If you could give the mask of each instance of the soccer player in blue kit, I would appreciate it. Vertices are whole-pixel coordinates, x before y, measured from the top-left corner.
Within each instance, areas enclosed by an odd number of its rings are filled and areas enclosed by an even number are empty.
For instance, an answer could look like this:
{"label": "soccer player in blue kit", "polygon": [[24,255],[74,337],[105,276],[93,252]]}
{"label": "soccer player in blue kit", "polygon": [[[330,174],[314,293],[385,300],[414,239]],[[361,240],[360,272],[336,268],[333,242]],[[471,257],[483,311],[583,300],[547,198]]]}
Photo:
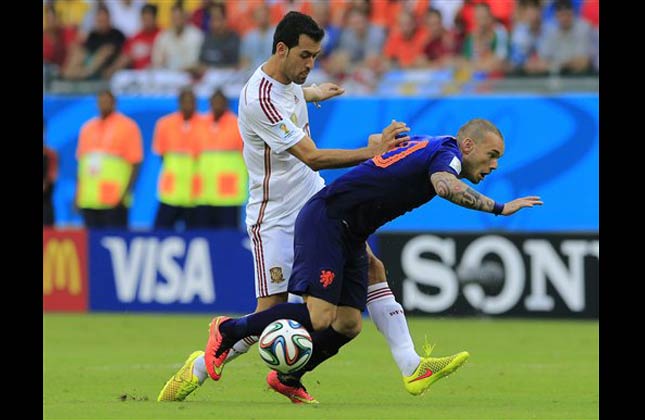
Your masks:
{"label": "soccer player in blue kit", "polygon": [[[303,296],[306,303],[286,303],[277,305],[267,310],[236,319],[220,316],[214,319],[206,349],[214,358],[214,369],[221,374],[224,361],[232,345],[244,337],[260,334],[271,321],[284,318],[296,320],[312,334],[313,353],[307,365],[300,371],[287,375],[280,374],[284,389],[279,391],[295,402],[318,403],[314,400],[300,400],[298,391],[304,389],[300,380],[303,375],[337,353],[340,348],[359,334],[367,298],[368,261],[365,242],[379,227],[401,215],[418,207],[438,196],[466,208],[506,216],[511,215],[523,208],[544,204],[538,196],[527,196],[501,204],[476,191],[459,178],[464,178],[476,185],[496,169],[505,149],[502,133],[490,122],[483,119],[471,119],[459,129],[456,137],[416,135],[386,153],[363,162],[312,196],[299,213],[295,227],[293,271],[289,279],[289,292]],[[422,359],[424,374],[416,376],[414,383],[406,384],[412,391],[424,392],[429,385],[453,372],[467,360],[469,353],[464,351],[452,356]]]}

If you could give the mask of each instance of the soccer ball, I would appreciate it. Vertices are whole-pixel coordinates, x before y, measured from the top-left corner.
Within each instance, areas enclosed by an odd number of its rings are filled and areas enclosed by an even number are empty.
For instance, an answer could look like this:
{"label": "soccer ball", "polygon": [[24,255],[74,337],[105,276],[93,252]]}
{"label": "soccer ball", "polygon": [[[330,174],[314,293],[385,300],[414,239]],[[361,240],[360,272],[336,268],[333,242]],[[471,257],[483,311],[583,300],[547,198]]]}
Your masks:
{"label": "soccer ball", "polygon": [[260,336],[258,343],[259,352],[262,359],[268,367],[279,372],[286,374],[294,372],[304,367],[311,357],[313,346],[312,340],[308,331],[299,323],[290,319],[280,319],[269,324],[264,330]]}

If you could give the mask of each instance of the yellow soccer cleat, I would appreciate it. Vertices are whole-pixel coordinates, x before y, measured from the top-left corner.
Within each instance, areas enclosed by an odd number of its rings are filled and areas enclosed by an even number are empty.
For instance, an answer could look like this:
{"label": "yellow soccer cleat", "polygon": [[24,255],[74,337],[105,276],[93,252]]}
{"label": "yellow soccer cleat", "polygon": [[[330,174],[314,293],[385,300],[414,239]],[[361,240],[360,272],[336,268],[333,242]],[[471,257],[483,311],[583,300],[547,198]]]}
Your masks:
{"label": "yellow soccer cleat", "polygon": [[405,389],[412,395],[421,395],[425,393],[431,385],[440,379],[449,375],[465,363],[470,356],[468,352],[461,352],[454,355],[439,358],[429,357],[433,347],[426,344],[424,348],[426,355],[422,357],[418,367],[410,376],[404,376],[403,381]]}
{"label": "yellow soccer cleat", "polygon": [[194,360],[205,353],[202,351],[194,351],[188,358],[184,364],[166,383],[162,389],[156,401],[183,401],[187,396],[200,387],[199,379],[193,373]]}

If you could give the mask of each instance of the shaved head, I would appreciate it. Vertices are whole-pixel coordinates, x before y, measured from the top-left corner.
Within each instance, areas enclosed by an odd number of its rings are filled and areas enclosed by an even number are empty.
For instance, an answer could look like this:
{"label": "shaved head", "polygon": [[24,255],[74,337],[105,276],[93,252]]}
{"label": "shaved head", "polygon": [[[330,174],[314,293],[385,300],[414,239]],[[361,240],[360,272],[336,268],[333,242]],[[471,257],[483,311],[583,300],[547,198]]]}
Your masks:
{"label": "shaved head", "polygon": [[477,142],[481,141],[484,137],[486,133],[491,132],[503,140],[503,137],[499,129],[489,121],[484,119],[477,118],[470,120],[459,129],[457,136],[459,143],[462,143],[465,138],[470,138]]}

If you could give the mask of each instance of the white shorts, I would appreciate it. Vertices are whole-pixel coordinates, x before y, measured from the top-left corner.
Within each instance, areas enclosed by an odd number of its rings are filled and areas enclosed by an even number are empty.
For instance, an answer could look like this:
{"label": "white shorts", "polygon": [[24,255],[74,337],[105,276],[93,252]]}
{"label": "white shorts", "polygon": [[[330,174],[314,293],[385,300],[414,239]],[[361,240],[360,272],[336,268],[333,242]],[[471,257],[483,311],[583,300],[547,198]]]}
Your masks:
{"label": "white shorts", "polygon": [[293,244],[294,240],[294,224],[275,226],[259,225],[247,226],[247,231],[249,235],[254,264],[255,290],[256,298],[287,292],[289,278],[291,274],[294,256]]}

